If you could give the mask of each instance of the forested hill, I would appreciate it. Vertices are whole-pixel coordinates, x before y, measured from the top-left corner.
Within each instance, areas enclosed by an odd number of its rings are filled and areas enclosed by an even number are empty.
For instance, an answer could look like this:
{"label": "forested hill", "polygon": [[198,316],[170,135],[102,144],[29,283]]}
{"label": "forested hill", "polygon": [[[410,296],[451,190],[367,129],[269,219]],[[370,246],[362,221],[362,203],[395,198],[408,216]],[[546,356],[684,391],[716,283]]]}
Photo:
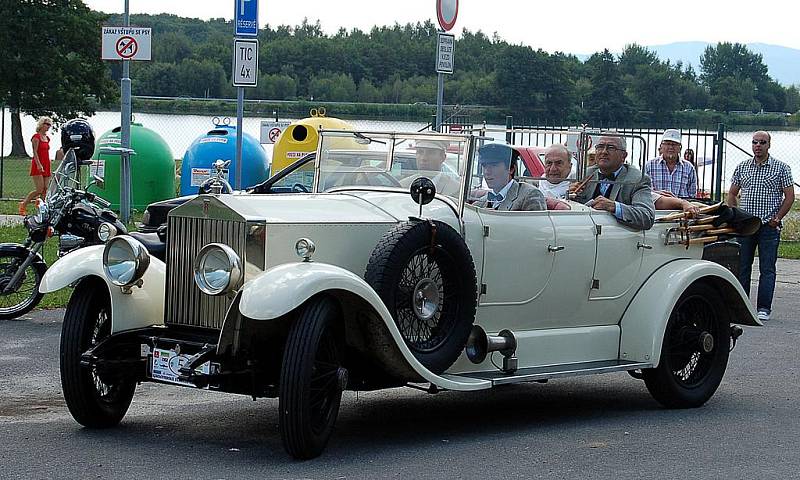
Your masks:
{"label": "forested hill", "polygon": [[[800,94],[796,87],[785,88],[769,77],[761,56],[738,44],[723,43],[706,48],[699,71],[660,59],[654,52],[632,43],[618,57],[606,51],[596,53],[583,62],[573,55],[551,54],[525,46],[509,44],[500,37],[465,31],[455,45],[455,74],[446,77],[445,102],[501,106],[511,113],[532,115],[554,121],[586,120],[595,123],[628,120],[633,116],[654,121],[669,120],[675,111],[710,108],[719,111],[752,111],[797,112],[800,108]],[[376,27],[368,32],[342,29],[334,35],[324,35],[319,24],[306,22],[296,27],[268,25],[259,32],[260,48],[258,88],[248,89],[247,98],[256,99],[412,103],[419,102],[436,103],[436,76],[434,72],[436,26],[429,21],[422,23]],[[210,97],[236,97],[230,82],[233,24],[223,19],[202,20],[165,15],[131,15],[131,25],[153,28],[153,61],[135,62],[131,70],[134,95]],[[121,25],[121,16],[113,15],[106,19],[106,25]]]}

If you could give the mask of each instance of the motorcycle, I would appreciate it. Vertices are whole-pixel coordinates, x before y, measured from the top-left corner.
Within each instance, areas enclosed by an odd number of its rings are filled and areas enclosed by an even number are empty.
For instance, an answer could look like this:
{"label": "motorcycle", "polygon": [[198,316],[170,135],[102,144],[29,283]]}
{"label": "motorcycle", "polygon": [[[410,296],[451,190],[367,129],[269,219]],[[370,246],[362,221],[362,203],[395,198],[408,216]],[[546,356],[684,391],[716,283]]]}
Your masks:
{"label": "motorcycle", "polygon": [[43,294],[39,293],[39,285],[48,267],[41,253],[46,241],[53,236],[59,236],[59,257],[81,247],[102,244],[115,235],[128,233],[126,227],[109,208],[111,203],[86,190],[90,185],[103,181],[96,176],[88,183],[90,161],[80,161],[71,148],[53,175],[44,200],[39,203],[38,213],[24,217],[23,224],[29,232],[24,244],[0,243],[0,320],[16,318],[30,311],[41,301]]}

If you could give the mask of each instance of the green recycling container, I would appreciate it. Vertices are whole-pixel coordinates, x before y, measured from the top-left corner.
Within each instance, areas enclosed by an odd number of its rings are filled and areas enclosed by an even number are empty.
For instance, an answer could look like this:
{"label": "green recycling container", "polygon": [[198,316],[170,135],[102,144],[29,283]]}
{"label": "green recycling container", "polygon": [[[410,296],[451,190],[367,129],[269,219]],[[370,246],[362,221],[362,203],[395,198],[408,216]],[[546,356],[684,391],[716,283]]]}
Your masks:
{"label": "green recycling container", "polygon": [[[130,146],[136,154],[131,156],[131,208],[142,211],[151,203],[176,197],[175,178],[176,174],[175,163],[171,150],[163,138],[154,131],[137,123],[131,123]],[[92,173],[104,179],[103,189],[96,184],[89,189],[111,203],[113,209],[120,209],[120,155],[114,154],[100,153],[104,147],[119,147],[121,143],[121,128],[117,127],[106,132],[98,139],[93,158],[95,162],[91,169]]]}

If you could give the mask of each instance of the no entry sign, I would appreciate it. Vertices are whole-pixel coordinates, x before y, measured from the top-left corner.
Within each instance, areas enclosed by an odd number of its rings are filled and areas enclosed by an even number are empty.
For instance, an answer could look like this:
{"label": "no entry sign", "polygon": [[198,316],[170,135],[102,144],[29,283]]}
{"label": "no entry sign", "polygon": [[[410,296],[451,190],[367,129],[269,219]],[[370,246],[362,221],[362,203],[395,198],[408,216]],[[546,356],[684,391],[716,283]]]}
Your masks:
{"label": "no entry sign", "polygon": [[151,60],[151,28],[131,27],[102,27],[102,47],[101,58],[104,60]]}
{"label": "no entry sign", "polygon": [[438,22],[441,28],[445,31],[451,30],[455,24],[458,12],[458,7],[459,3],[458,0],[437,0],[436,5]]}

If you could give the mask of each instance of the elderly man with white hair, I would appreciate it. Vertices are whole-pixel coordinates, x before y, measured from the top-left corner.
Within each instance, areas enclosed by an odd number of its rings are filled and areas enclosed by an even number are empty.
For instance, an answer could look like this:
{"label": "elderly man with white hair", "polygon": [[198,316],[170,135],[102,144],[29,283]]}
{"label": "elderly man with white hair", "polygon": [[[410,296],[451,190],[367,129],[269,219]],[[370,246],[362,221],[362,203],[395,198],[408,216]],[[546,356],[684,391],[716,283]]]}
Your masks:
{"label": "elderly man with white hair", "polygon": [[571,154],[565,145],[559,144],[554,144],[546,149],[544,163],[546,179],[539,182],[539,189],[548,197],[560,199],[567,198],[570,182],[572,165],[571,160]]}

